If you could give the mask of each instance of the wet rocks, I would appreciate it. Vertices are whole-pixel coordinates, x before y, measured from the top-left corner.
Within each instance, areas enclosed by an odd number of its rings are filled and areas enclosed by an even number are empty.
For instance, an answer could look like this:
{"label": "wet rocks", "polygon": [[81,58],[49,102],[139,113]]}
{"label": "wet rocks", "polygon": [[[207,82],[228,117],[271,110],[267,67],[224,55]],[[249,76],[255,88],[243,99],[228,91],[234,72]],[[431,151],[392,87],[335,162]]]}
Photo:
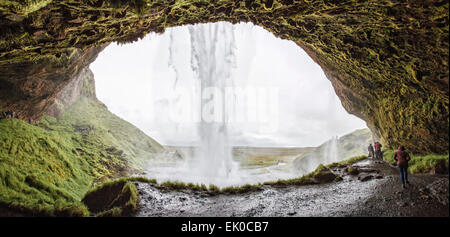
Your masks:
{"label": "wet rocks", "polygon": [[350,166],[345,170],[348,174],[353,175],[358,175],[359,173],[359,169],[355,167],[351,166]]}
{"label": "wet rocks", "polygon": [[369,174],[363,174],[359,176],[358,175],[358,180],[360,180],[362,182],[368,181],[374,178],[375,177]]}
{"label": "wet rocks", "polygon": [[313,176],[312,180],[317,183],[327,183],[331,182],[335,180],[337,176],[329,170],[325,170],[327,171],[322,171],[318,173]]}
{"label": "wet rocks", "polygon": [[379,173],[380,171],[376,169],[370,168],[360,168],[358,169],[359,173]]}
{"label": "wet rocks", "polygon": [[445,178],[442,178],[428,185],[423,189],[421,191],[426,195],[431,197],[439,201],[439,203],[443,204],[444,205],[449,205],[449,180]]}

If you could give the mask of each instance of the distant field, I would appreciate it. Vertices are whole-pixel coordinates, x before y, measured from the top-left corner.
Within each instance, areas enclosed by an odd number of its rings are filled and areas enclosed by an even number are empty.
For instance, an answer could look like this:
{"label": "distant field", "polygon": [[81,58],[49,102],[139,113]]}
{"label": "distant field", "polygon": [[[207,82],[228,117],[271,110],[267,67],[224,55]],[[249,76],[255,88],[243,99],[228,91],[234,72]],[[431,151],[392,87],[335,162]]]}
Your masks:
{"label": "distant field", "polygon": [[[314,147],[297,148],[272,147],[233,147],[233,159],[240,163],[241,167],[246,168],[258,168],[276,165],[282,162],[290,164],[300,155],[308,153],[314,151]],[[167,149],[171,151],[178,151],[181,155],[186,157],[194,155],[194,147],[188,147],[166,146]]]}

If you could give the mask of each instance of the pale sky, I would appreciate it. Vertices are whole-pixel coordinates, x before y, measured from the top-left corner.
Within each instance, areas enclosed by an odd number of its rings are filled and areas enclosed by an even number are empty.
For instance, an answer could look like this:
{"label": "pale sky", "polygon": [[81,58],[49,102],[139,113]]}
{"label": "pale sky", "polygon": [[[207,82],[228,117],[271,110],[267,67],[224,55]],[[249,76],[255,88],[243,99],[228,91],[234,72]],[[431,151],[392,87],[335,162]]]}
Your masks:
{"label": "pale sky", "polygon": [[[294,147],[317,146],[334,136],[341,136],[357,129],[366,128],[366,122],[346,112],[321,68],[299,47],[293,42],[279,39],[262,28],[248,23],[235,24],[234,32],[236,51],[236,67],[233,72],[235,85],[247,88],[275,88],[278,92],[278,105],[275,117],[268,116],[272,125],[276,124],[277,129],[270,131],[261,131],[261,127],[268,124],[243,123],[233,125],[230,135],[233,145],[240,146]],[[176,69],[179,77],[176,87],[192,88],[196,79],[191,67],[191,47],[188,26],[167,29],[164,34],[149,34],[143,39],[132,44],[120,45],[112,44],[106,48],[90,66],[95,76],[97,97],[106,104],[110,111],[133,124],[163,145],[193,145],[197,139],[197,125],[190,121],[175,122],[170,119],[170,114],[176,102],[189,109],[186,101],[178,101],[174,92]],[[237,112],[245,112],[243,108]]]}

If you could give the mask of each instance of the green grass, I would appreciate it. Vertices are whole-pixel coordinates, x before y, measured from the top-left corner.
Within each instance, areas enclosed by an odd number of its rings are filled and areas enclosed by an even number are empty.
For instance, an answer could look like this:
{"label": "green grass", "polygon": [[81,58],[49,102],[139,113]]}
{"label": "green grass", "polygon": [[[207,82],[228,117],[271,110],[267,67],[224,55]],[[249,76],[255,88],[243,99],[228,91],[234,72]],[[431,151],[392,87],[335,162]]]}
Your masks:
{"label": "green grass", "polygon": [[337,162],[327,165],[328,168],[339,167],[347,166],[347,165],[355,163],[363,160],[369,158],[365,155],[359,155],[361,156],[356,156],[340,162]]}
{"label": "green grass", "polygon": [[[163,147],[134,126],[111,113],[104,104],[93,99],[82,97],[70,109],[65,111],[61,118],[57,119],[46,115],[39,125],[50,130],[54,130],[63,134],[67,134],[71,135],[75,132],[81,135],[75,139],[89,139],[84,143],[82,148],[88,153],[93,154],[97,153],[103,158],[109,159],[115,155],[118,159],[126,160],[131,168],[138,169],[144,164],[144,161],[163,149]],[[102,148],[101,152],[98,148]]]}
{"label": "green grass", "polygon": [[32,215],[59,216],[86,216],[90,214],[87,209],[80,200],[94,183],[100,183],[113,178],[124,176],[137,169],[145,157],[149,158],[161,149],[160,145],[133,126],[109,112],[105,106],[99,102],[91,99],[82,98],[69,109],[65,111],[59,119],[49,116],[45,116],[36,127],[21,120],[15,119],[0,119],[0,206]]}
{"label": "green grass", "polygon": [[[409,166],[408,170],[412,173],[428,173],[434,169],[438,165],[444,166],[448,172],[449,166],[449,154],[438,154],[416,155],[410,153],[411,160],[409,162]],[[394,150],[384,150],[383,153],[383,159],[392,164],[396,161],[393,158]]]}
{"label": "green grass", "polygon": [[30,125],[20,120],[14,119],[0,120],[0,148],[0,192],[0,203],[4,206],[34,214],[55,215],[64,210],[74,209],[72,214],[86,216],[86,209],[79,201],[93,180],[94,175],[88,171],[92,169],[86,160],[78,158],[75,153],[75,147],[54,133],[39,127]]}
{"label": "green grass", "polygon": [[[119,216],[128,215],[136,211],[138,207],[138,203],[139,201],[137,188],[134,184],[129,181],[133,180],[129,178],[122,178],[106,182],[87,192],[85,196],[82,201],[87,205],[92,213],[97,213],[96,216],[103,217],[115,217]],[[148,180],[144,180],[147,181],[152,181]]]}

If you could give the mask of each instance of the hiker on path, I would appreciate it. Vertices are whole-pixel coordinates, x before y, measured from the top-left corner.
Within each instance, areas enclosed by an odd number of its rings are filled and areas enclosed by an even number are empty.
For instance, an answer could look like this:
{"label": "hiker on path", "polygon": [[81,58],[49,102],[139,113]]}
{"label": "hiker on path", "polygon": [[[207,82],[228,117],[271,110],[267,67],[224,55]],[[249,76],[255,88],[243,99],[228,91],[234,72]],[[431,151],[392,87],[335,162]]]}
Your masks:
{"label": "hiker on path", "polygon": [[403,188],[406,188],[406,184],[409,184],[408,178],[407,176],[408,162],[410,159],[410,157],[408,153],[406,152],[404,147],[403,146],[399,146],[397,151],[395,152],[393,157],[397,164],[400,174],[400,176]]}
{"label": "hiker on path", "polygon": [[382,154],[381,147],[382,147],[381,143],[379,143],[378,141],[374,144],[375,148],[375,158],[381,160],[383,159]]}
{"label": "hiker on path", "polygon": [[369,154],[368,157],[374,159],[374,149],[372,145],[373,144],[369,144],[368,149]]}

